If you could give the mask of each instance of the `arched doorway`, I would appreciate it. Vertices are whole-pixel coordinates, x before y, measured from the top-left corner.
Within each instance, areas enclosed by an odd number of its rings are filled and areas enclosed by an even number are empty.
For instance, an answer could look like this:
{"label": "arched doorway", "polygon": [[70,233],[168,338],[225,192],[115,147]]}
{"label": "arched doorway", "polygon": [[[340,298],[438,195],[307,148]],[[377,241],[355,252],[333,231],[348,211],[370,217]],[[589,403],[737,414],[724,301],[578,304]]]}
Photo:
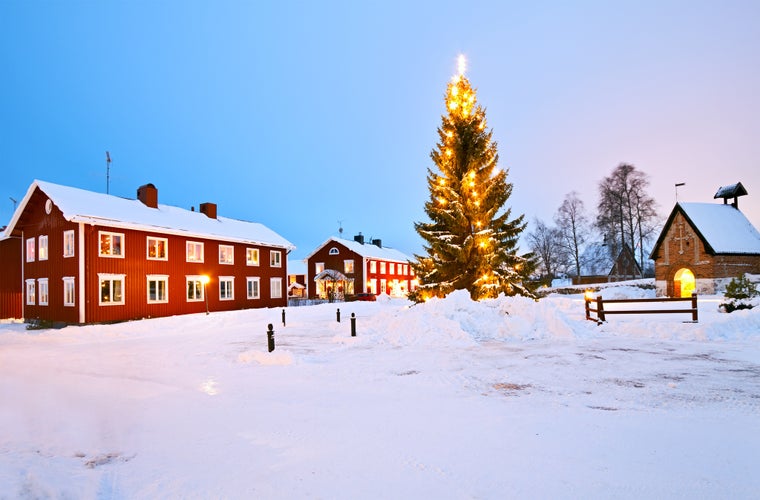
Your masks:
{"label": "arched doorway", "polygon": [[686,268],[683,268],[676,272],[674,279],[674,297],[691,297],[696,287],[696,282],[695,277],[692,271]]}

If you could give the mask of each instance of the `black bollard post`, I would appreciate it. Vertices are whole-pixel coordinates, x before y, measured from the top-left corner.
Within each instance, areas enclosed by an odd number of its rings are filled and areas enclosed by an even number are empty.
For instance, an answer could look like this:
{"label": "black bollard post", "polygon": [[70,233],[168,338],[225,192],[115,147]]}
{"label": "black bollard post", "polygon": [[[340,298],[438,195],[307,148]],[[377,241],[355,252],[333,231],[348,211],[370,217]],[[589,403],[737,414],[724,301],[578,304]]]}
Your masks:
{"label": "black bollard post", "polygon": [[282,324],[284,328],[286,325],[286,313],[284,308],[282,311]]}
{"label": "black bollard post", "polygon": [[356,320],[355,313],[351,313],[351,320],[350,318],[351,324],[351,336],[354,337],[356,336]]}
{"label": "black bollard post", "polygon": [[268,342],[268,351],[271,353],[275,348],[274,332],[272,324],[268,324],[267,338]]}
{"label": "black bollard post", "polygon": [[341,320],[340,317],[340,310],[338,307],[336,314],[337,321],[339,324]]}

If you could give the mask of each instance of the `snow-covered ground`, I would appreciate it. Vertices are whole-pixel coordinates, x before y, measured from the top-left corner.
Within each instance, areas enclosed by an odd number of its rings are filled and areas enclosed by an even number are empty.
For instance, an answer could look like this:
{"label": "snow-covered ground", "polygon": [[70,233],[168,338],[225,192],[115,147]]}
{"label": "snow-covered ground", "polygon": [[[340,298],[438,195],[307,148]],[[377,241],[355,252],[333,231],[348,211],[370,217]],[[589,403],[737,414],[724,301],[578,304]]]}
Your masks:
{"label": "snow-covered ground", "polygon": [[[717,313],[718,297],[700,297],[700,323],[684,323],[689,315],[615,316],[601,326],[585,320],[581,295],[554,295],[537,302],[514,297],[474,303],[463,293],[412,307],[407,301],[333,304],[287,309],[287,327],[281,324],[281,309],[239,311],[30,332],[18,324],[0,324],[0,499],[9,498],[501,498],[758,498],[760,483],[760,309]],[[604,290],[605,298],[642,296],[639,288],[621,287]],[[267,353],[266,324],[275,324],[276,351]],[[356,313],[357,337],[350,337],[350,313]]]}

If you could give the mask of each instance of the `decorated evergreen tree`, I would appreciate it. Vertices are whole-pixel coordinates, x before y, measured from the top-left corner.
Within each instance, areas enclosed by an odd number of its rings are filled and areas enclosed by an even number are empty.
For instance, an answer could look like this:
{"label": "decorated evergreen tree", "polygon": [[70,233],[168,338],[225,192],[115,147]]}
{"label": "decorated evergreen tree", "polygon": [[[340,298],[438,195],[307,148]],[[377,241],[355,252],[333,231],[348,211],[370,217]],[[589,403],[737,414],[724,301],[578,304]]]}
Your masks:
{"label": "decorated evergreen tree", "polygon": [[498,168],[497,144],[492,139],[492,132],[486,129],[485,110],[476,102],[476,92],[464,74],[464,57],[459,57],[459,72],[448,85],[445,100],[447,115],[442,116],[442,124],[438,129],[440,141],[430,155],[437,169],[428,168],[428,184],[431,198],[424,204],[425,211],[431,222],[416,222],[415,229],[425,242],[426,256],[415,255],[417,260],[413,265],[420,284],[410,297],[419,302],[434,296],[442,297],[456,289],[467,289],[474,300],[496,296],[500,294],[534,296],[526,280],[535,267],[532,254],[516,255],[519,235],[526,227],[522,215],[510,221],[510,208],[502,209],[512,192],[512,184],[507,182],[507,170]]}

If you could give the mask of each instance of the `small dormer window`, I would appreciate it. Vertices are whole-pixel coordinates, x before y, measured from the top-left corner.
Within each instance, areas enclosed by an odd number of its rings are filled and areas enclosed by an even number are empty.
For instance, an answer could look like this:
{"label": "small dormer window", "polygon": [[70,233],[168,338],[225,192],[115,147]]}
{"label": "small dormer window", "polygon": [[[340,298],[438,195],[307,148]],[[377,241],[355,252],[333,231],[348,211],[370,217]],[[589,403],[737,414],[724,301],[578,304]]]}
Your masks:
{"label": "small dormer window", "polygon": [[338,255],[339,253],[339,249],[336,247],[332,247],[329,251],[329,255]]}

